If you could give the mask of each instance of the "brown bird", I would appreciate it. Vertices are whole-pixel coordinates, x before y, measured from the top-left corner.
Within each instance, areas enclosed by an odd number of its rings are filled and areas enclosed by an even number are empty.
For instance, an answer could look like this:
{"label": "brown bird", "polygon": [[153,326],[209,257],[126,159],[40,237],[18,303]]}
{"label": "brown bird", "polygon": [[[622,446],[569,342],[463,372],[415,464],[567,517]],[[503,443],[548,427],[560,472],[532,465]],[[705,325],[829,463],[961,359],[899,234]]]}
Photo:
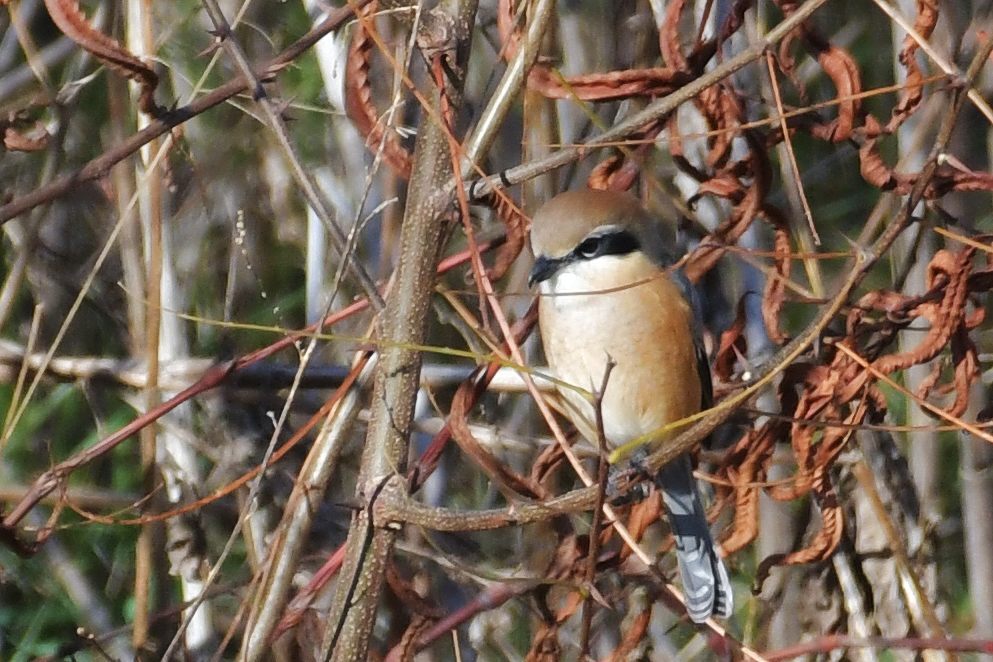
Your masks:
{"label": "brown bird", "polygon": [[[560,193],[534,215],[530,241],[536,258],[529,282],[540,284],[539,324],[546,357],[554,375],[563,382],[589,392],[599,388],[609,359],[615,362],[602,398],[604,433],[609,447],[615,448],[709,407],[712,399],[710,371],[701,339],[699,312],[692,289],[679,272],[668,273],[676,258],[676,243],[673,228],[643,208],[633,196],[616,192],[585,190]],[[688,456],[683,455],[663,467],[657,478],[676,543],[677,557],[689,617],[699,623],[714,615],[726,617],[732,612],[732,592],[726,569],[715,548]],[[558,387],[570,419],[593,442],[595,407],[582,391]],[[652,443],[665,444],[666,435]]]}

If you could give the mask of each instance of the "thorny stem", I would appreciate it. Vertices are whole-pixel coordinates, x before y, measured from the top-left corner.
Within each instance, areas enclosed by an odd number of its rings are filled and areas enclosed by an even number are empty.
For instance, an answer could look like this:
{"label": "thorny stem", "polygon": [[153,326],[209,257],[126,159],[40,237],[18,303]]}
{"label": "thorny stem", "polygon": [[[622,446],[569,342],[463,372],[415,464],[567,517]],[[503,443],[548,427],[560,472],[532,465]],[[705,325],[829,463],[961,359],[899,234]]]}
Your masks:
{"label": "thorny stem", "polygon": [[[172,109],[149,123],[149,125],[120,144],[88,162],[83,167],[48,184],[23,195],[0,207],[0,225],[42,203],[63,196],[81,184],[99,179],[107,175],[112,167],[158,137],[168,132],[173,128],[245,91],[248,84],[240,75],[234,79],[197,98],[185,106]],[[350,5],[333,11],[326,20],[291,45],[276,57],[256,70],[259,79],[267,80],[299,57],[323,37],[337,29],[353,16],[353,12],[372,0],[351,0]]]}
{"label": "thorny stem", "polygon": [[310,207],[316,213],[334,241],[337,250],[376,311],[381,313],[384,303],[375,283],[353,251],[348,250],[348,238],[333,217],[325,200],[318,190],[314,180],[301,163],[297,155],[279,107],[268,95],[260,77],[256,75],[246,55],[232,35],[230,26],[216,0],[201,0],[214,26],[216,37],[234,61],[254,99],[261,105],[266,118],[289,165],[292,175]]}
{"label": "thorny stem", "polygon": [[589,653],[591,625],[594,611],[593,598],[595,591],[596,566],[600,548],[600,533],[610,464],[607,457],[607,446],[603,415],[603,400],[611,373],[616,366],[616,362],[608,355],[601,384],[594,395],[595,418],[598,449],[597,501],[593,513],[589,537],[587,563],[585,577],[585,585],[587,592],[583,606],[580,645],[580,655],[585,658]]}
{"label": "thorny stem", "polygon": [[[324,496],[328,483],[336,468],[340,454],[359,411],[367,375],[372,372],[366,366],[362,371],[354,386],[347,391],[329,413],[305,462],[300,471],[269,549],[259,586],[254,594],[244,634],[242,654],[247,661],[265,659],[268,654],[270,640],[285,609],[287,599],[303,548],[319,505]],[[376,361],[373,354],[362,352],[355,365],[363,365]]]}
{"label": "thorny stem", "polygon": [[908,196],[899,216],[876,241],[872,249],[873,261],[877,260],[885,253],[911,220],[914,210],[923,198],[927,188],[938,167],[940,159],[950,140],[958,116],[978,76],[993,50],[993,40],[987,40],[975,55],[964,77],[955,91],[951,105],[944,117],[931,151]]}
{"label": "thorny stem", "polygon": [[[809,0],[762,38],[763,39],[689,84],[649,105],[645,109],[581,146],[562,149],[545,158],[504,171],[499,175],[467,183],[470,199],[481,197],[497,189],[522,182],[582,158],[592,148],[622,139],[670,113],[683,103],[761,57],[767,48],[777,43],[829,0]],[[143,145],[174,127],[246,90],[248,83],[239,76],[184,106],[170,111],[117,147],[90,161],[84,167],[32,192],[23,195],[0,207],[0,225],[41,203],[64,195],[78,185],[104,176],[112,166],[129,156]],[[320,25],[288,48],[266,65],[257,69],[259,78],[264,80],[282,69],[321,38],[339,27],[369,0],[350,0],[349,5],[336,10]],[[435,193],[447,201],[453,194],[455,180],[451,179]]]}
{"label": "thorny stem", "polygon": [[832,301],[804,331],[777,353],[766,365],[768,366],[743,393],[726,399],[708,411],[704,417],[650,457],[647,463],[649,469],[656,470],[682,453],[690,449],[722,423],[742,404],[806,351],[821,334],[871,268],[889,249],[911,220],[913,211],[922,199],[938,167],[939,159],[950,139],[959,113],[968,97],[968,93],[993,50],[993,40],[988,40],[976,53],[961,84],[955,91],[951,107],[945,116],[925,166],[919,174],[900,213],[868,250],[856,246],[855,262],[848,277]]}
{"label": "thorny stem", "polygon": [[596,503],[598,487],[592,486],[571,491],[557,497],[540,501],[519,501],[506,508],[469,511],[427,506],[417,500],[408,497],[402,484],[390,485],[382,494],[376,505],[375,518],[382,523],[404,523],[435,531],[469,532],[490,530],[510,526],[544,521],[558,516],[578,513],[592,508]]}
{"label": "thorny stem", "polygon": [[[849,276],[830,303],[813,322],[771,359],[753,384],[755,390],[763,386],[808,349],[842,308],[851,294],[873,264],[886,252],[893,240],[909,221],[911,211],[921,198],[937,164],[937,157],[946,145],[964,94],[960,95],[953,107],[954,112],[947,115],[932,153],[933,157],[920,176],[899,219],[867,250],[857,248],[855,262]],[[477,530],[551,517],[574,508],[588,507],[597,500],[597,487],[588,487],[543,504],[516,505],[505,511],[489,511],[470,513],[423,507],[409,500],[401,492],[396,500],[387,498],[380,502],[383,518],[413,523],[438,530]],[[725,420],[754,391],[751,387],[747,392],[723,402],[709,411],[698,423],[680,435],[664,448],[649,458],[648,467],[654,470],[691,447]],[[967,86],[971,84],[993,46],[991,41],[977,56],[969,70]]]}
{"label": "thorny stem", "polygon": [[[546,158],[512,168],[490,177],[468,182],[470,199],[478,199],[500,189],[520,183],[583,158],[594,148],[618,141],[667,116],[684,103],[692,99],[705,90],[762,57],[766,50],[776,44],[807,19],[829,0],[809,0],[754,44],[683,87],[652,103],[639,112],[582,145],[558,150]],[[447,188],[437,195],[449,195]]]}

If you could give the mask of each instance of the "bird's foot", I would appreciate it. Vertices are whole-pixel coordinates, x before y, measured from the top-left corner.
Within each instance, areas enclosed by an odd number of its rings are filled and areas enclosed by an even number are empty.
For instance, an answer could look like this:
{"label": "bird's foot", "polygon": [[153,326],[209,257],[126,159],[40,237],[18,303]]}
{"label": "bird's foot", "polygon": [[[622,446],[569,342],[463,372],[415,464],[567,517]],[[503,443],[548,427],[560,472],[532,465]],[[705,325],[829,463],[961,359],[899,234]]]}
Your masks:
{"label": "bird's foot", "polygon": [[640,464],[644,458],[633,459],[626,467],[613,467],[609,474],[607,486],[607,501],[614,506],[622,506],[639,502],[647,498],[651,490],[653,483],[645,467]]}

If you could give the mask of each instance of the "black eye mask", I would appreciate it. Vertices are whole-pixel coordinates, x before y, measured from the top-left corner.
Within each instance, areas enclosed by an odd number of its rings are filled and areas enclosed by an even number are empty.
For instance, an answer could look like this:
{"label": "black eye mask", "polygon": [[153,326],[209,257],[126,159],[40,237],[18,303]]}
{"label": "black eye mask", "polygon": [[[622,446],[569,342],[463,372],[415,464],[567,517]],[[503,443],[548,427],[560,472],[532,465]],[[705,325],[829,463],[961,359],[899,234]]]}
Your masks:
{"label": "black eye mask", "polygon": [[632,233],[626,230],[612,230],[589,236],[580,243],[570,254],[574,260],[586,260],[607,255],[625,255],[640,249],[640,242]]}
{"label": "black eye mask", "polygon": [[542,282],[552,277],[559,269],[567,264],[582,260],[590,260],[598,257],[610,255],[625,255],[641,249],[640,241],[630,231],[617,228],[612,228],[591,235],[584,239],[573,251],[559,258],[550,258],[541,256],[537,258],[529,276],[529,286]]}

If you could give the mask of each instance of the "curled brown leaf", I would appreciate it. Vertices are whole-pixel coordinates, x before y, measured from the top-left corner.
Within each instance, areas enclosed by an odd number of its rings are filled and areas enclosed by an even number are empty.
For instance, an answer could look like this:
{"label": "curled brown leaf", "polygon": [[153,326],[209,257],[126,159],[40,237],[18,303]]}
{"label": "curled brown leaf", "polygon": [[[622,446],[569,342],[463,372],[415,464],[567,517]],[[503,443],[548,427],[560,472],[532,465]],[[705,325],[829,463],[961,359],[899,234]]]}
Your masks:
{"label": "curled brown leaf", "polygon": [[[909,34],[904,37],[903,43],[899,56],[899,60],[906,70],[906,76],[899,100],[892,111],[890,120],[887,126],[887,132],[893,132],[915,112],[923,98],[923,76],[915,56],[919,48],[916,38]],[[917,0],[914,27],[915,32],[926,40],[931,36],[939,18],[939,10],[937,0]]]}
{"label": "curled brown leaf", "polygon": [[806,548],[787,554],[775,554],[763,560],[758,567],[753,587],[753,593],[758,593],[773,567],[811,563],[825,559],[836,549],[841,540],[843,529],[843,517],[842,510],[835,491],[826,472],[822,472],[818,477],[813,489],[822,519],[821,529]]}
{"label": "curled brown leaf", "polygon": [[774,257],[772,274],[765,279],[765,287],[762,300],[762,314],[768,338],[779,345],[786,341],[786,334],[782,331],[780,317],[785,301],[785,296],[792,263],[792,256],[788,226],[784,217],[780,211],[771,205],[766,205],[762,213],[772,224],[774,229],[773,244]]}
{"label": "curled brown leaf", "polygon": [[563,78],[553,69],[545,65],[539,64],[532,68],[528,78],[528,88],[552,99],[577,99],[587,101],[608,101],[640,96],[659,96],[668,94],[693,79],[691,75],[665,67],[625,70]]}
{"label": "curled brown leaf", "polygon": [[744,356],[747,350],[747,340],[744,333],[746,325],[746,298],[750,295],[746,293],[740,297],[736,307],[736,312],[734,321],[726,330],[721,333],[718,344],[718,348],[715,354],[713,372],[718,379],[725,382],[730,381],[735,364],[740,357]]}
{"label": "curled brown leaf", "polygon": [[448,421],[452,435],[464,453],[471,459],[493,480],[495,485],[505,490],[510,490],[520,495],[537,498],[547,497],[547,493],[542,486],[514,472],[482,446],[472,433],[467,418],[469,410],[476,399],[474,395],[475,386],[471,381],[461,383],[453,398]]}
{"label": "curled brown leaf", "polygon": [[358,20],[353,36],[346,68],[346,112],[356,128],[365,138],[367,147],[374,153],[382,149],[382,158],[397,175],[405,179],[409,178],[411,169],[411,157],[401,143],[399,137],[393,129],[384,126],[384,119],[374,105],[371,78],[372,58],[374,43],[369,31],[374,29],[373,21],[378,3],[370,2],[358,11]]}
{"label": "curled brown leaf", "polygon": [[8,125],[3,131],[3,143],[5,148],[10,151],[18,151],[27,152],[38,151],[45,148],[49,142],[50,136],[44,127],[38,124],[30,131],[30,135],[22,132]]}
{"label": "curled brown leaf", "polygon": [[500,192],[487,197],[486,201],[493,209],[498,219],[503,223],[505,235],[505,241],[495,252],[493,260],[487,271],[487,277],[491,280],[497,280],[505,275],[522,251],[527,242],[528,228],[527,223],[522,211],[508,196],[506,192]]}
{"label": "curled brown leaf", "polygon": [[158,76],[152,69],[122,46],[115,40],[99,31],[88,21],[75,0],[45,0],[45,5],[54,23],[66,36],[97,58],[113,71],[139,83],[140,87],[139,106],[142,112],[154,116],[160,115],[164,110],[155,104],[154,93],[158,83]]}
{"label": "curled brown leaf", "polygon": [[753,483],[763,480],[767,474],[766,467],[775,449],[775,443],[783,426],[782,421],[767,421],[759,430],[748,430],[731,450],[728,466],[728,477],[733,485],[735,507],[732,525],[720,544],[725,554],[730,555],[750,544],[757,536],[759,531],[759,500],[760,488]]}

